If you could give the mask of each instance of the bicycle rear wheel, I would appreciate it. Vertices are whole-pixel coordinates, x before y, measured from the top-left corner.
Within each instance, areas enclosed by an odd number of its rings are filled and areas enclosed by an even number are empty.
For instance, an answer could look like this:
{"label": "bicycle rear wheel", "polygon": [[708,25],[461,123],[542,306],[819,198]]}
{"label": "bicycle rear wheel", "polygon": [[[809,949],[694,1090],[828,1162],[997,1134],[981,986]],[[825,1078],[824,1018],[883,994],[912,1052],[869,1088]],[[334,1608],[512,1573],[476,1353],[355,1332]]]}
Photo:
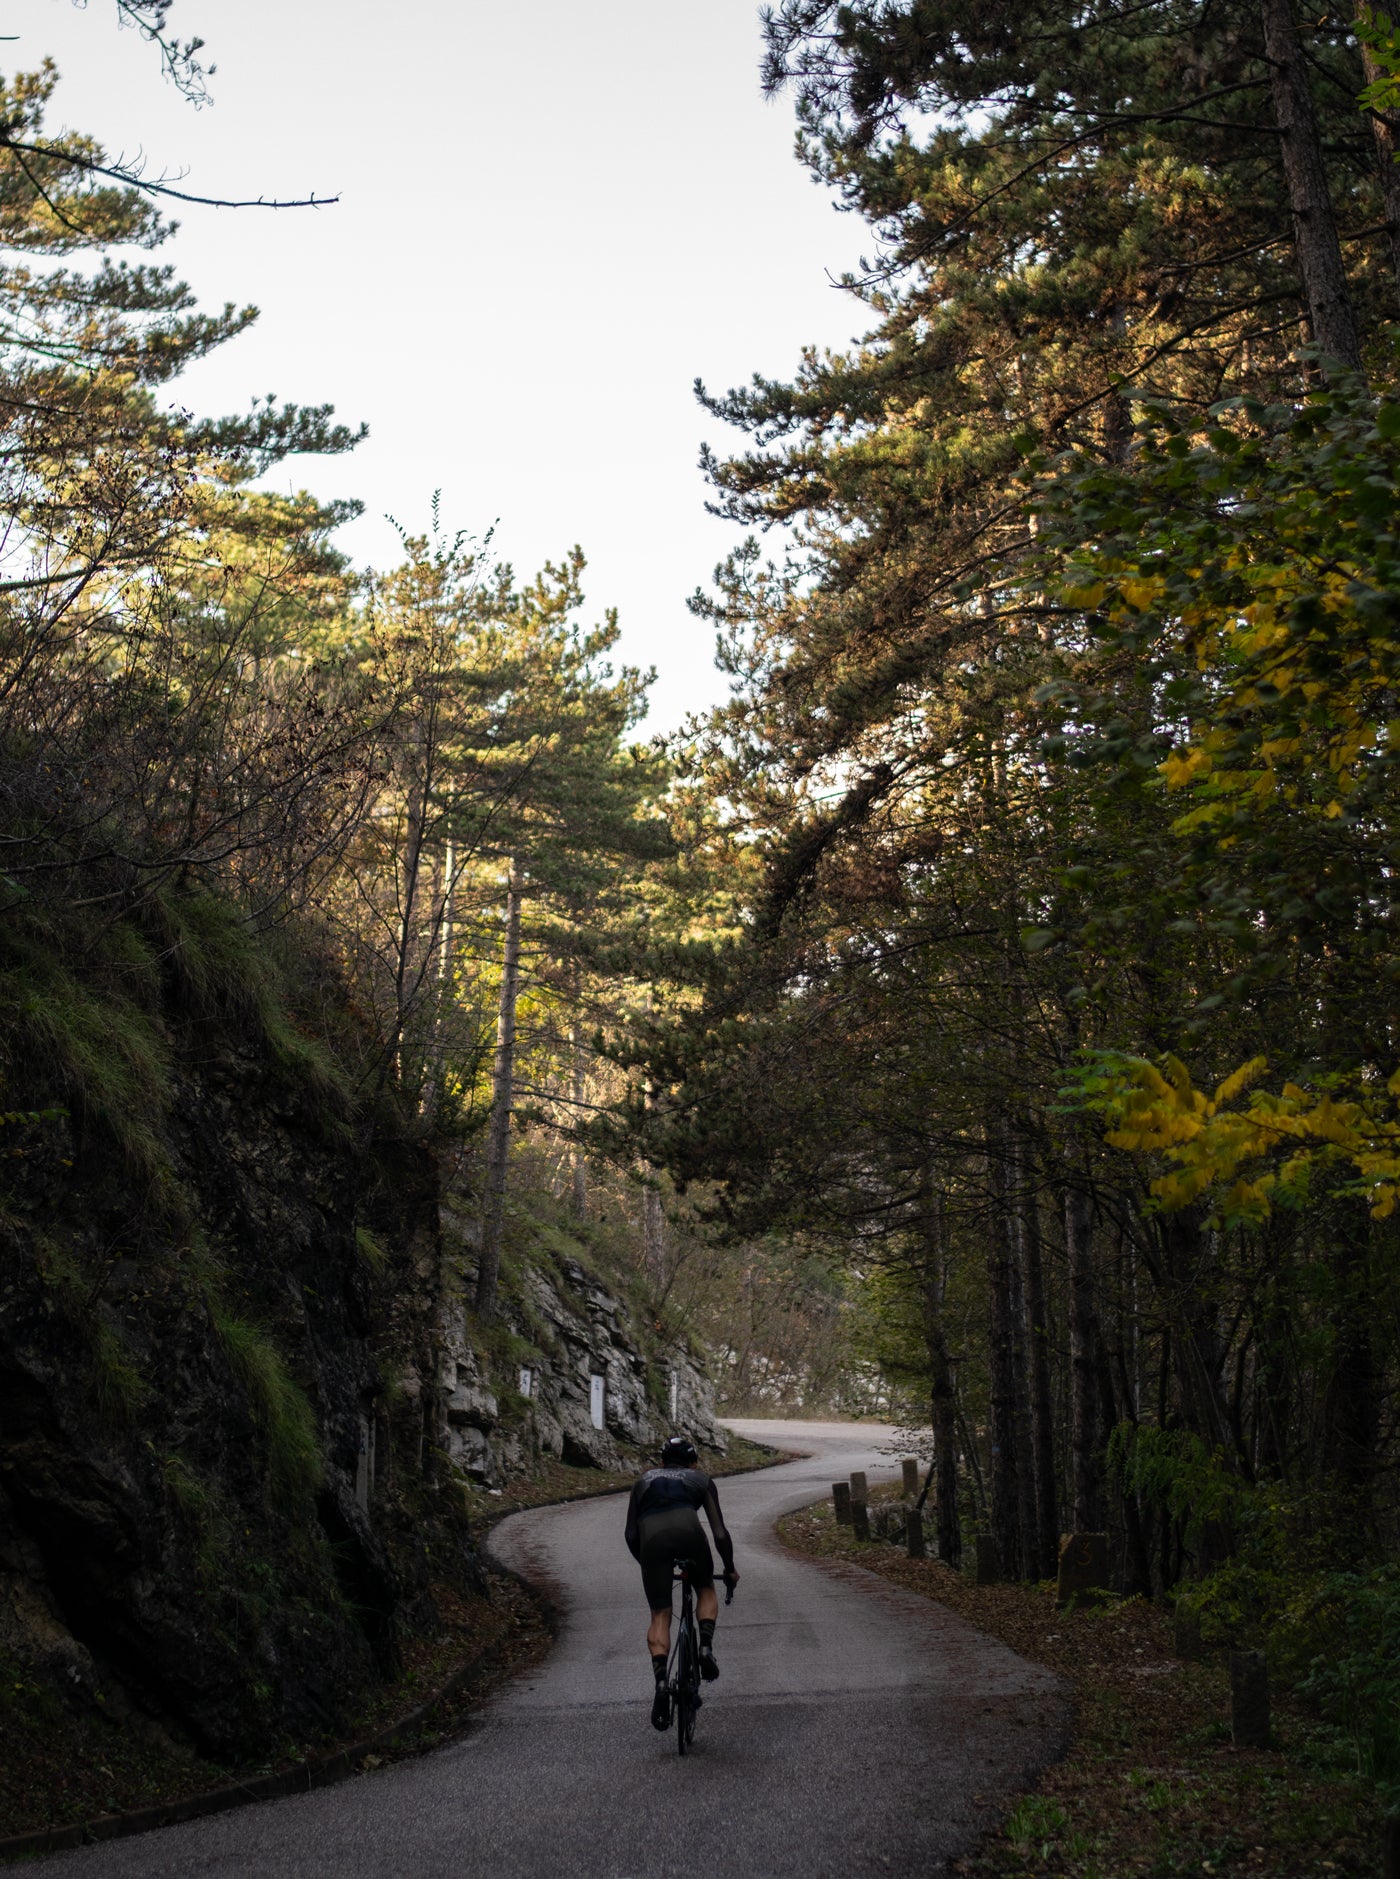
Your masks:
{"label": "bicycle rear wheel", "polygon": [[685,1755],[693,1743],[698,1715],[700,1676],[699,1672],[698,1649],[693,1631],[685,1625],[680,1638],[676,1701],[677,1745],[679,1755]]}

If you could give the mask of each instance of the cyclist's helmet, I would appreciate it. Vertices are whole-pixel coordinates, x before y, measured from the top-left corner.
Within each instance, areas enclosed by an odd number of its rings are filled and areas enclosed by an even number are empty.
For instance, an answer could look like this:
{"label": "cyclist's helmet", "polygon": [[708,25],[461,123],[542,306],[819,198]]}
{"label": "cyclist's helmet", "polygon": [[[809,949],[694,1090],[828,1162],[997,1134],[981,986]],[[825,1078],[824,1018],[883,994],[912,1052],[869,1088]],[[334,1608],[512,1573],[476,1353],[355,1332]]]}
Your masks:
{"label": "cyclist's helmet", "polygon": [[679,1435],[673,1435],[667,1439],[661,1452],[661,1466],[666,1467],[689,1467],[694,1465],[699,1458],[694,1444],[687,1438]]}

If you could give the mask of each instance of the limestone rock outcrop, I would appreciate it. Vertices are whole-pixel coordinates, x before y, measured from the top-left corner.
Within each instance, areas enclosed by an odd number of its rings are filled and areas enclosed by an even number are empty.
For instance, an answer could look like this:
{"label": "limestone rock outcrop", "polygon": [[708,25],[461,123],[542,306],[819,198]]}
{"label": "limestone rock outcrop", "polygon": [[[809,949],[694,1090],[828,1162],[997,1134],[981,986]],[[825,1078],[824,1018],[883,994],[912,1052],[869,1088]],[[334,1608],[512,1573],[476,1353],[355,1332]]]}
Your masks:
{"label": "limestone rock outcrop", "polygon": [[472,1347],[461,1296],[469,1295],[475,1272],[472,1228],[450,1209],[444,1209],[442,1224],[448,1256],[462,1275],[461,1285],[446,1288],[439,1384],[444,1446],[468,1478],[492,1486],[525,1471],[542,1455],[573,1466],[617,1470],[656,1450],[673,1429],[685,1430],[698,1444],[723,1452],[728,1438],[714,1419],[714,1388],[687,1344],[672,1343],[644,1350],[635,1313],[577,1260],[540,1251],[527,1255],[520,1276],[504,1291],[499,1317],[514,1349],[509,1407],[484,1380],[481,1359]]}

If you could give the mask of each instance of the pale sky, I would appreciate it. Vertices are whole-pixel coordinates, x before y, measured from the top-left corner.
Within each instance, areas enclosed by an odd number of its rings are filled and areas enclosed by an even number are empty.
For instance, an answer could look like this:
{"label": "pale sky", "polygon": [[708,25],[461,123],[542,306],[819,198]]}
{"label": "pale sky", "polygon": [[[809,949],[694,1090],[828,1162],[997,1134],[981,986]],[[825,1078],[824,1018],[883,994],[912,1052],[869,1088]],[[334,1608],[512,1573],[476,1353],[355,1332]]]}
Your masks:
{"label": "pale sky", "polygon": [[335,406],[344,419],[369,423],[370,439],[345,459],[293,459],[272,480],[363,500],[367,512],[341,539],[361,564],[388,565],[398,546],[384,512],[421,529],[438,486],[446,524],[479,533],[499,518],[495,547],[523,575],[578,540],[589,557],[589,614],[620,608],[624,659],[659,668],[648,729],[667,729],[723,693],[708,629],[684,605],[737,536],[706,512],[696,453],[705,436],[723,450],[726,433],[693,402],[693,379],[724,389],[758,372],[789,377],[804,343],[841,346],[863,327],[863,308],[830,284],[870,240],[794,160],[791,102],[766,103],[757,84],[761,45],[756,0],[401,0],[176,0],[171,26],[207,39],[214,106],[197,112],[160,78],[157,50],[117,26],[112,0],[9,0],[5,67],[29,69],[50,53],[64,74],[50,122],[96,134],[112,153],[146,153],[150,173],[186,171],[182,186],[208,195],[340,195],[338,207],[293,211],[178,209],[181,231],[163,252],[207,305],[256,303],[258,326],[182,379],[179,398],[202,412],[242,410],[254,394]]}

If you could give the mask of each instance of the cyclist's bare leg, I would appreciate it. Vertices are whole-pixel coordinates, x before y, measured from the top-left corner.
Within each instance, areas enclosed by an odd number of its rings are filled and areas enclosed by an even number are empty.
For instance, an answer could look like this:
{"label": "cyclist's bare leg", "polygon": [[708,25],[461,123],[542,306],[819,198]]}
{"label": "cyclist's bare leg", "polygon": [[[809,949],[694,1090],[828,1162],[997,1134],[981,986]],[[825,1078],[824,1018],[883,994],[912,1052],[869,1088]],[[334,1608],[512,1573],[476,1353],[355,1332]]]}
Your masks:
{"label": "cyclist's bare leg", "polygon": [[696,1614],[699,1621],[717,1620],[719,1611],[719,1603],[717,1591],[712,1587],[698,1591],[696,1598]]}
{"label": "cyclist's bare leg", "polygon": [[653,1609],[647,1635],[647,1641],[652,1664],[655,1683],[651,1720],[654,1727],[660,1730],[667,1728],[671,1719],[670,1697],[665,1679],[670,1644],[671,1610],[669,1606],[662,1609]]}

